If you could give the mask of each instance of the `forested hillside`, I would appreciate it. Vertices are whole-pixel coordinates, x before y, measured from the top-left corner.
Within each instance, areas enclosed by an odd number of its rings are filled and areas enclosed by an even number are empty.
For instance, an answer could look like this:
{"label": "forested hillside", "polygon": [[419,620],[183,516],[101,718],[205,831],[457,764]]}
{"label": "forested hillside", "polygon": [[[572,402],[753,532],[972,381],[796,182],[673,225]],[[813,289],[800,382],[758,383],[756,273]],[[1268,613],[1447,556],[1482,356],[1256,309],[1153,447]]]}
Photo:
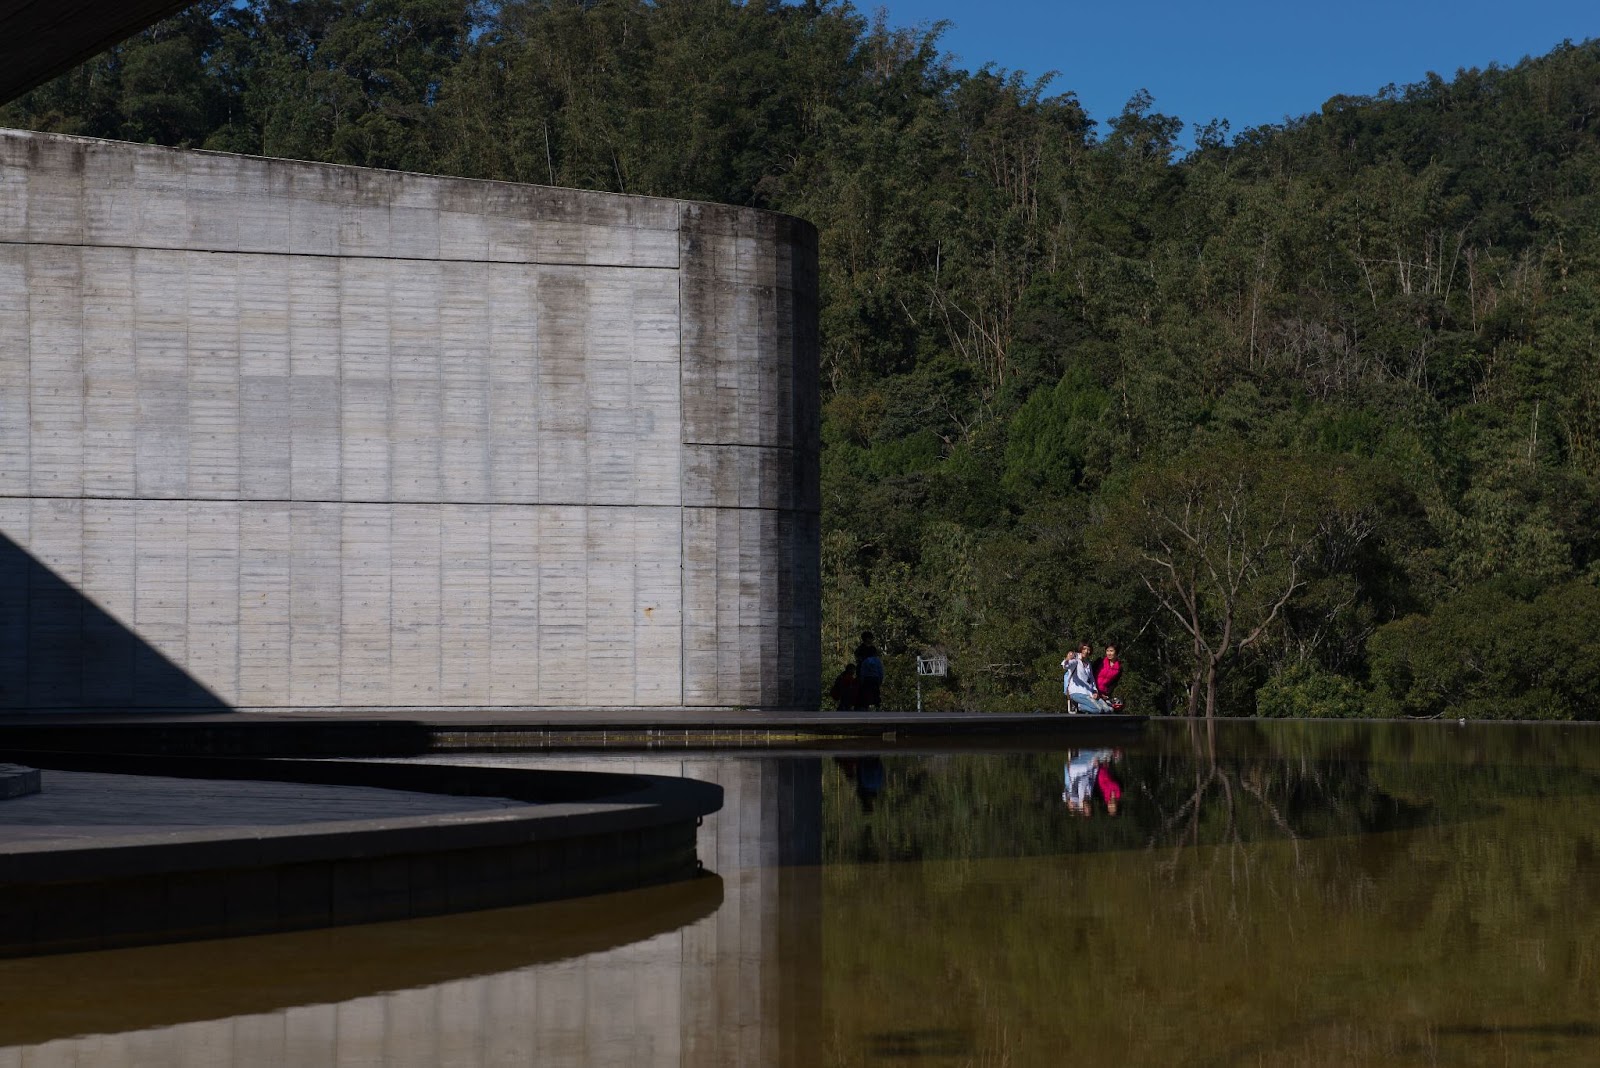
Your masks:
{"label": "forested hillside", "polygon": [[838,3],[600,0],[486,4],[455,0],[208,0],[1,110],[0,124],[241,152],[758,205],[809,218],[822,233],[824,658],[832,674],[864,627],[875,630],[890,662],[889,704],[912,702],[911,656],[927,647],[947,650],[953,676],[929,696],[936,708],[1058,708],[1061,657],[1070,638],[1122,646],[1133,710],[1279,715],[1600,716],[1600,43],[1566,44],[1540,59],[1327,102],[1318,114],[1237,135],[1214,123],[1180,154],[1180,124],[1137,98],[1119,116],[1087,116],[1064,87],[997,70],[955,70],[940,53],[938,29],[898,29]]}

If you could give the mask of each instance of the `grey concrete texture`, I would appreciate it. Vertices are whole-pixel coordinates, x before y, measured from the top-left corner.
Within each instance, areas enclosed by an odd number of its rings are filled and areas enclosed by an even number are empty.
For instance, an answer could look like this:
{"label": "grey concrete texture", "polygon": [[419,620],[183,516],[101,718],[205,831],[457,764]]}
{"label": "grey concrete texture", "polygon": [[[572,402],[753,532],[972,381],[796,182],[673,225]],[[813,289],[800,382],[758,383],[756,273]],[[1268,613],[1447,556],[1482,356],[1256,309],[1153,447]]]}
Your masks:
{"label": "grey concrete texture", "polygon": [[747,209],[158,148],[0,130],[0,536],[0,623],[0,709],[135,708],[620,707],[815,708],[821,697],[816,233],[803,221]]}
{"label": "grey concrete texture", "polygon": [[[36,795],[40,792],[42,784],[41,774],[38,769],[15,764],[0,763],[0,800],[11,800]],[[8,807],[7,819],[15,809]]]}
{"label": "grey concrete texture", "polygon": [[434,840],[413,851],[375,856],[359,842],[353,852],[292,862],[235,866],[222,863],[181,872],[81,878],[66,882],[0,882],[0,957],[38,955],[394,920],[508,906],[633,888],[695,877],[694,828],[692,822],[557,839],[516,838],[449,849],[447,829],[436,828]]}
{"label": "grey concrete texture", "polygon": [[[19,799],[0,814],[0,854],[21,842],[50,842],[81,845],[133,835],[187,833],[199,828],[234,829],[354,820],[388,819],[524,807],[512,799],[440,795],[372,787],[254,781],[185,779],[151,775],[50,770],[50,792]],[[14,765],[0,765],[1,776]]]}

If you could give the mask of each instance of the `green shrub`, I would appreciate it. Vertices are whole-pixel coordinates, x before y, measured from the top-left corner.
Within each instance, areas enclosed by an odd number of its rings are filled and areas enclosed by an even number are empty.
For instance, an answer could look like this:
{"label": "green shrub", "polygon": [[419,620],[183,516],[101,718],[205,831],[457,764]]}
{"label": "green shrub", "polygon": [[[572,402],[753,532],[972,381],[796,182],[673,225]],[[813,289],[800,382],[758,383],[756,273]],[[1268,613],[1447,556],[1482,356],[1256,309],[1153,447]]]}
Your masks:
{"label": "green shrub", "polygon": [[1356,718],[1371,714],[1369,699],[1358,684],[1347,678],[1329,673],[1311,664],[1295,664],[1272,676],[1257,692],[1257,714],[1264,717],[1281,718]]}

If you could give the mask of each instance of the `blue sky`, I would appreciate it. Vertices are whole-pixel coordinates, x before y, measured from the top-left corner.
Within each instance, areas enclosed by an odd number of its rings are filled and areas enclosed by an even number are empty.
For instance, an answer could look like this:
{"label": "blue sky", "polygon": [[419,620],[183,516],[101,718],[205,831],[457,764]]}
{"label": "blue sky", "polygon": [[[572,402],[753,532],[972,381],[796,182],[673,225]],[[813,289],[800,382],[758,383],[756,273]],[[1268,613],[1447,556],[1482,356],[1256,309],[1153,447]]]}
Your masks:
{"label": "blue sky", "polygon": [[[1317,110],[1332,95],[1374,93],[1386,84],[1415,82],[1431,70],[1449,78],[1458,68],[1514,64],[1525,56],[1543,54],[1568,37],[1576,42],[1600,35],[1600,3],[1569,0],[1349,0],[1336,4],[1309,4],[1286,0],[1154,0],[1090,3],[1067,0],[887,0],[890,25],[907,26],[947,19],[953,24],[941,40],[946,51],[957,54],[960,67],[975,69],[987,62],[1034,75],[1057,70],[1052,92],[1074,91],[1093,119],[1108,120],[1141,87],[1155,95],[1155,109],[1187,121],[1183,142],[1189,144],[1193,127],[1215,117],[1229,119],[1233,132]],[[875,9],[871,0],[854,0],[863,13]]]}

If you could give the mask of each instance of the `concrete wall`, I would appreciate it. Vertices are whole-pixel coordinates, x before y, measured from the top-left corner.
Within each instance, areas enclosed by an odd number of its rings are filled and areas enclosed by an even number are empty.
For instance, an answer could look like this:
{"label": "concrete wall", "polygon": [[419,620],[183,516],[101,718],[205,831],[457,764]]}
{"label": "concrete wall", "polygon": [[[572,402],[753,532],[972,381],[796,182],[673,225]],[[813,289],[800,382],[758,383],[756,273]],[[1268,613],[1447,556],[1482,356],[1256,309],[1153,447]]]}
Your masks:
{"label": "concrete wall", "polygon": [[0,685],[0,708],[128,707],[667,706],[816,706],[820,685],[817,461],[818,441],[815,231],[798,220],[747,209],[166,149],[0,130],[0,536]]}

